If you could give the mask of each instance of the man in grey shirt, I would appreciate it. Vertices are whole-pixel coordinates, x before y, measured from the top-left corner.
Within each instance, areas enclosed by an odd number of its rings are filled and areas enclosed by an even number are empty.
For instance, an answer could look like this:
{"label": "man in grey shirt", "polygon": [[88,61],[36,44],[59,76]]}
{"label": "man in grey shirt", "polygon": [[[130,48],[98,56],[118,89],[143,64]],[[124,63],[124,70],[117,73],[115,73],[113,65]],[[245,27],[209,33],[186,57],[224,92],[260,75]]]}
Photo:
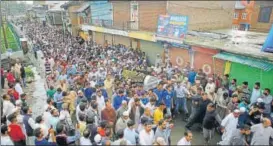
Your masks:
{"label": "man in grey shirt", "polygon": [[169,144],[168,143],[168,134],[166,129],[167,127],[167,122],[163,119],[158,122],[158,126],[155,133],[154,139],[158,139],[156,138],[160,137],[164,138],[165,143]]}
{"label": "man in grey shirt", "polygon": [[253,134],[253,136],[251,141],[251,145],[269,145],[270,138],[273,138],[273,128],[271,126],[271,122],[268,118],[264,118],[262,121],[262,123],[254,125],[251,127],[251,131]]}
{"label": "man in grey shirt", "polygon": [[251,131],[250,132],[250,127],[248,125],[244,125],[238,129],[234,130],[230,139],[229,145],[248,145],[246,141],[246,136],[250,135]]}

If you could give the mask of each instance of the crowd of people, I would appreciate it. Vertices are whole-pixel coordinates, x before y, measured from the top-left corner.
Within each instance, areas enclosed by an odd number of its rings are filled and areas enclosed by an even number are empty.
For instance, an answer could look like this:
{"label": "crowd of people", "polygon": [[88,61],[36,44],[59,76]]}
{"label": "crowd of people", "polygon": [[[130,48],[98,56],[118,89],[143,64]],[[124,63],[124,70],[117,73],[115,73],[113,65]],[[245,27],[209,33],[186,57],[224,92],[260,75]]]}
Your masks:
{"label": "crowd of people", "polygon": [[[192,69],[189,62],[183,69],[172,65],[169,60],[163,61],[159,55],[154,63],[150,63],[144,52],[137,49],[127,48],[122,45],[113,45],[107,44],[99,45],[91,41],[85,41],[79,37],[73,37],[68,34],[64,34],[61,28],[44,25],[37,22],[24,21],[23,26],[27,36],[32,42],[34,46],[34,53],[38,61],[37,50],[43,51],[43,55],[41,59],[44,65],[44,71],[48,86],[47,94],[48,98],[44,107],[44,113],[33,119],[31,106],[26,102],[27,96],[24,92],[25,81],[24,68],[18,60],[5,75],[1,69],[1,77],[7,77],[9,91],[2,98],[2,105],[1,145],[58,145],[63,146],[71,144],[90,145],[169,145],[173,144],[182,145],[190,145],[193,137],[194,124],[201,128],[205,142],[209,144],[216,130],[222,135],[222,140],[217,144],[222,145],[269,145],[273,134],[271,123],[272,109],[272,96],[269,88],[265,88],[262,93],[259,82],[255,83],[254,88],[250,91],[247,80],[240,85],[236,79],[230,79],[228,74],[223,76],[215,75],[207,75],[201,70]],[[154,89],[144,90],[144,83],[136,82],[132,79],[125,79],[121,72],[125,70],[142,70],[160,80]],[[178,142],[171,141],[171,135],[175,120],[180,120],[181,114],[186,124],[184,134]]]}

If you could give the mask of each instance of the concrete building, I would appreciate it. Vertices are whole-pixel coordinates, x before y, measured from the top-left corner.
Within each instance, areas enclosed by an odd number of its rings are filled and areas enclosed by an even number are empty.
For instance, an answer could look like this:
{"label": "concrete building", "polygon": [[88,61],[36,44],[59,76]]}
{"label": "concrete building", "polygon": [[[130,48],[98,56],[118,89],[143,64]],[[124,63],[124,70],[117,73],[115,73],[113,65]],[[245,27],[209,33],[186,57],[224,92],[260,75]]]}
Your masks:
{"label": "concrete building", "polygon": [[234,14],[232,22],[232,28],[236,30],[245,30],[245,31],[249,30],[251,22],[251,20],[254,10],[255,3],[254,1],[250,1],[245,0],[241,1],[236,1],[235,7]]}
{"label": "concrete building", "polygon": [[219,29],[230,28],[232,27],[232,23],[231,21],[233,17],[235,1],[167,1],[167,13],[172,14],[177,14],[187,16],[189,17],[189,22],[188,29],[191,30],[196,30],[200,31],[207,30]]}
{"label": "concrete building", "polygon": [[272,11],[273,6],[273,2],[271,1],[257,1],[254,7],[254,12],[252,16],[251,21],[250,30],[252,31],[265,32],[269,32],[270,29],[273,22],[273,9]]}

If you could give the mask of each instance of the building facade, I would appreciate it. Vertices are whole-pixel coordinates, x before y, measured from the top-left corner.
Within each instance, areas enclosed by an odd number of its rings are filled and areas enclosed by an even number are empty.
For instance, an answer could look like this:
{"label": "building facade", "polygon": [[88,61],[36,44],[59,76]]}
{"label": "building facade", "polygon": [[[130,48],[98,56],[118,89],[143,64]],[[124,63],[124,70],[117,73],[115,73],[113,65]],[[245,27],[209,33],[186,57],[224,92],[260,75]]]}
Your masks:
{"label": "building facade", "polygon": [[255,3],[254,1],[250,1],[245,0],[241,1],[236,1],[234,12],[232,23],[232,29],[239,30],[241,30],[246,31],[250,29],[251,20],[254,10]]}
{"label": "building facade", "polygon": [[273,5],[269,3],[271,2],[269,1],[266,3],[257,3],[254,8],[254,12],[251,19],[251,29],[252,31],[265,32],[269,32],[270,29],[273,22],[273,9],[272,11]]}
{"label": "building facade", "polygon": [[233,16],[235,1],[167,1],[167,13],[170,14],[175,14],[187,16],[189,17],[189,30],[198,30],[196,31],[211,30],[216,29],[231,28],[233,23],[229,20],[232,20]]}

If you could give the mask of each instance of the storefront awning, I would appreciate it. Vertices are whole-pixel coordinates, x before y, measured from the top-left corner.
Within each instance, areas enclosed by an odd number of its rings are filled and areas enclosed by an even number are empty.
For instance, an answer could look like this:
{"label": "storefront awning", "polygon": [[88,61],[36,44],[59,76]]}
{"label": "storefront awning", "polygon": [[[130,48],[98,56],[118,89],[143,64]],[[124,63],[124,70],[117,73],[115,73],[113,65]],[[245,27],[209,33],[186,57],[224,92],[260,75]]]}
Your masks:
{"label": "storefront awning", "polygon": [[222,52],[224,53],[219,53],[213,56],[215,58],[216,58],[229,61],[238,63],[246,65],[257,68],[261,69],[265,71],[269,71],[273,69],[273,63],[258,59],[255,59],[250,57],[242,56],[230,53]]}
{"label": "storefront awning", "polygon": [[83,5],[81,7],[75,11],[73,12],[77,13],[80,13],[87,9],[90,5],[91,4],[87,3]]}

